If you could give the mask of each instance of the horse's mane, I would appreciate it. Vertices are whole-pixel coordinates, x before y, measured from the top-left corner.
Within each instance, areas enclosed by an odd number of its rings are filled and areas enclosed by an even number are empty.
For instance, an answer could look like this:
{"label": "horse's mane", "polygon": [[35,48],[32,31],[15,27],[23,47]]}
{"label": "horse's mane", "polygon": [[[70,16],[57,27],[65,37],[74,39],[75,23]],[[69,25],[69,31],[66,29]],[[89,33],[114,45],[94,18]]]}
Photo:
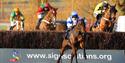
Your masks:
{"label": "horse's mane", "polygon": [[[46,13],[46,17],[45,15],[44,20],[51,21],[52,21],[52,18],[55,17],[56,19],[56,14],[57,9],[56,8],[52,8],[47,12]],[[53,13],[54,11],[55,13]]]}
{"label": "horse's mane", "polygon": [[50,11],[46,12],[46,17],[45,15],[44,20],[50,21],[52,15],[51,11],[52,13],[51,9]]}
{"label": "horse's mane", "polygon": [[81,20],[78,20],[78,22],[76,26],[73,28],[77,31],[85,32],[85,27],[84,26],[83,19],[79,19]]}

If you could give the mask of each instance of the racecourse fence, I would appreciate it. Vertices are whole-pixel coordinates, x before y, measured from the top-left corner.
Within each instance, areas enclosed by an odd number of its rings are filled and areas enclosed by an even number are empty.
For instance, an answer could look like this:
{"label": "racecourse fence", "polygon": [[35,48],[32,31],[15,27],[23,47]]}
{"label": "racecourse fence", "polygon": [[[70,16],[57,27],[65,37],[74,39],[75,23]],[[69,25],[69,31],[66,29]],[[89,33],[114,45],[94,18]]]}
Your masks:
{"label": "racecourse fence", "polygon": [[[61,46],[63,39],[65,33],[63,32],[49,32],[33,31],[1,31],[0,34],[0,48],[30,48],[37,49],[35,48],[47,49],[56,48],[54,49],[59,49]],[[93,32],[88,32],[84,35],[86,35],[86,39],[85,37],[86,43],[86,48],[89,49],[125,49],[125,33],[116,32],[112,33],[100,32],[95,33]]]}

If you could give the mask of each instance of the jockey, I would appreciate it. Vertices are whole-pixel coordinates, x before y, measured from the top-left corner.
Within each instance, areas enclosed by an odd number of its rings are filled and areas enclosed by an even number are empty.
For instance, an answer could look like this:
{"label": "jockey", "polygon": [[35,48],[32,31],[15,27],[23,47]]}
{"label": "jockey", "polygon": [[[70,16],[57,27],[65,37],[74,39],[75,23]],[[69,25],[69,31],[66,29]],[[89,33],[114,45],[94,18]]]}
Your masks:
{"label": "jockey", "polygon": [[79,17],[76,11],[74,11],[70,14],[72,15],[67,19],[67,29],[71,29],[72,27],[76,25],[79,18]]}
{"label": "jockey", "polygon": [[[67,27],[65,39],[68,39],[69,33],[69,31],[73,29],[75,25],[77,25],[79,19],[80,21],[81,17],[79,17],[77,12],[75,11],[74,11],[70,14],[72,15],[68,18],[66,24],[67,22],[66,26],[67,24]],[[84,24],[86,24],[86,21],[85,23],[86,20],[84,20]]]}
{"label": "jockey", "polygon": [[36,29],[39,29],[39,27],[41,23],[42,20],[47,13],[52,7],[49,3],[44,3],[46,4],[41,4],[41,5],[38,9],[37,13],[38,19],[36,26],[35,30]]}
{"label": "jockey", "polygon": [[99,22],[102,16],[102,13],[109,7],[109,3],[106,1],[104,1],[100,3],[95,7],[94,11],[93,15],[94,13],[94,17],[96,17],[96,24],[95,22],[94,26],[99,26],[97,25],[101,22]]}
{"label": "jockey", "polygon": [[12,12],[11,11],[10,21],[11,25],[9,29],[9,30],[13,30],[13,29],[18,23],[16,22],[20,20],[21,22],[21,30],[24,30],[24,20],[25,20],[23,15],[20,11],[19,8],[14,8]]}

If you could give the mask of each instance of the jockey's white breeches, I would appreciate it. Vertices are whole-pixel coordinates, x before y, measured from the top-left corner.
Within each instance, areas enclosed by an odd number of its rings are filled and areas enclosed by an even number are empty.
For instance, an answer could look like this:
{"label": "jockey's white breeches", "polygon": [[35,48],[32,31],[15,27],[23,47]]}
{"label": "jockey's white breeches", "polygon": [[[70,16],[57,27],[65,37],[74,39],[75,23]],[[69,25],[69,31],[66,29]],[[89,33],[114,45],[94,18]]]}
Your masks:
{"label": "jockey's white breeches", "polygon": [[68,23],[67,26],[68,29],[70,29],[73,25]]}
{"label": "jockey's white breeches", "polygon": [[12,26],[16,26],[16,22],[15,21],[11,21],[10,24]]}
{"label": "jockey's white breeches", "polygon": [[18,30],[20,25],[21,25],[21,30],[23,30],[23,24],[24,24],[22,20],[20,24],[19,23],[19,21],[14,21],[10,22],[11,24],[11,26],[16,26],[16,27]]}

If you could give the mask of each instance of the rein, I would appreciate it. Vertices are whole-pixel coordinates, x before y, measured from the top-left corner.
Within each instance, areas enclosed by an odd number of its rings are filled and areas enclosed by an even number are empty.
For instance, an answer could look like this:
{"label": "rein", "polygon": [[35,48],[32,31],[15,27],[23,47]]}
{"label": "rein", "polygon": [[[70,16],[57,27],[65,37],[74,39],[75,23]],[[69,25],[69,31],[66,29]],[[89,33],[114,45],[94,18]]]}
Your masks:
{"label": "rein", "polygon": [[103,17],[104,20],[109,21],[111,20],[108,19]]}
{"label": "rein", "polygon": [[44,22],[48,24],[50,24],[50,22],[46,20],[41,20]]}

